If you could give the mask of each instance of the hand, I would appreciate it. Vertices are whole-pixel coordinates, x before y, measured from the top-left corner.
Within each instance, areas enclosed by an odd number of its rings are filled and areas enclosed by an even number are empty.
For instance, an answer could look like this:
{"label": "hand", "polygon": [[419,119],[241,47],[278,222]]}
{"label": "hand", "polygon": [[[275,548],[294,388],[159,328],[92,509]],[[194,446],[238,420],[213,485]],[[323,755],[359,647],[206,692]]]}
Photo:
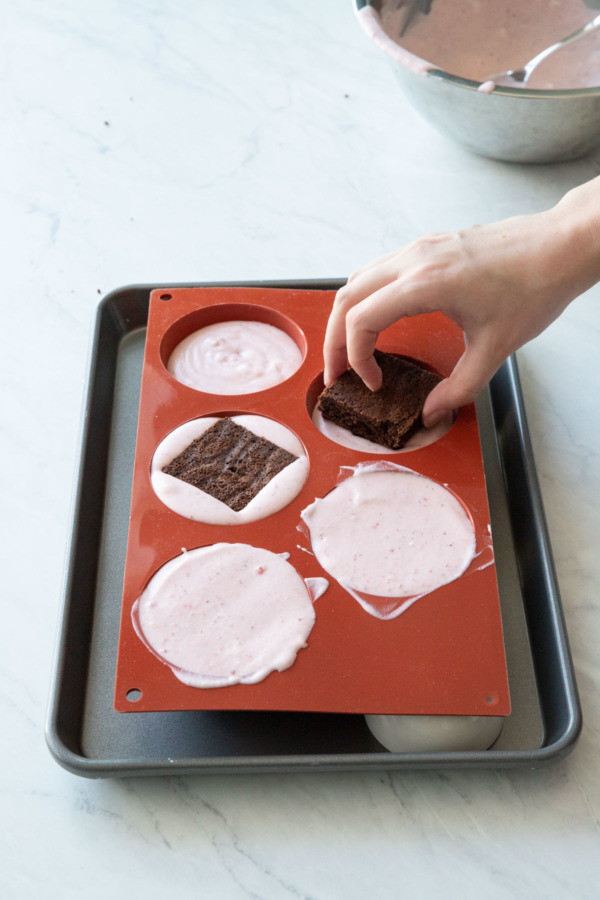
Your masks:
{"label": "hand", "polygon": [[[338,292],[327,327],[324,346],[325,384],[329,384],[349,366],[355,369],[370,389],[377,390],[381,384],[381,372],[372,354],[379,333],[401,317],[440,310],[465,331],[466,349],[451,375],[434,388],[424,404],[423,423],[431,428],[449,411],[473,400],[510,353],[538,334],[563,311],[570,301],[600,277],[600,237],[593,235],[586,217],[590,204],[573,200],[574,191],[552,210],[449,233],[428,235],[401,249],[381,257],[351,276],[347,284]],[[595,194],[596,210],[600,179],[596,179]]]}

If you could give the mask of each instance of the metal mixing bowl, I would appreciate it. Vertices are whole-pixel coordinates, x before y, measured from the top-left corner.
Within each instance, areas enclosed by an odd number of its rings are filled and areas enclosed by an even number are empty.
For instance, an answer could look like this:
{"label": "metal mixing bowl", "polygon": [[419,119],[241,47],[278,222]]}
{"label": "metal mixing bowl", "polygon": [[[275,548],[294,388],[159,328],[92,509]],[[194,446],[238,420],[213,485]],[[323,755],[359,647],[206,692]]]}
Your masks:
{"label": "metal mixing bowl", "polygon": [[[426,74],[419,74],[394,61],[396,74],[409,100],[419,113],[440,131],[478,154],[500,160],[527,163],[557,162],[582,157],[600,145],[600,87],[562,90],[536,90],[524,88],[496,88],[490,95],[479,92],[479,82],[458,77],[440,70],[433,70]],[[356,13],[370,4],[368,0],[355,0]]]}

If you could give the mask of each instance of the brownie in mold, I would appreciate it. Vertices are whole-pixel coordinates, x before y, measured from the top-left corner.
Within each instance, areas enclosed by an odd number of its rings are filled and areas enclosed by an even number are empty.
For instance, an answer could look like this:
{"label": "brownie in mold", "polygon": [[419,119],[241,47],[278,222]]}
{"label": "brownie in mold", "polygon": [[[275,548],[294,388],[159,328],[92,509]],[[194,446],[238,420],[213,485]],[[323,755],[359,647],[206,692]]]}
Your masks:
{"label": "brownie in mold", "polygon": [[426,398],[430,392],[442,379],[439,375],[402,357],[375,349],[374,356],[382,371],[382,387],[376,391],[371,391],[353,369],[348,369],[320,394],[318,404],[323,417],[357,435],[394,450],[400,449],[421,426],[421,415]]}
{"label": "brownie in mold", "polygon": [[236,511],[244,509],[248,504],[272,478],[297,459],[295,455],[238,424],[226,417],[219,420],[190,444],[162,470],[166,474],[171,475],[211,495]]}

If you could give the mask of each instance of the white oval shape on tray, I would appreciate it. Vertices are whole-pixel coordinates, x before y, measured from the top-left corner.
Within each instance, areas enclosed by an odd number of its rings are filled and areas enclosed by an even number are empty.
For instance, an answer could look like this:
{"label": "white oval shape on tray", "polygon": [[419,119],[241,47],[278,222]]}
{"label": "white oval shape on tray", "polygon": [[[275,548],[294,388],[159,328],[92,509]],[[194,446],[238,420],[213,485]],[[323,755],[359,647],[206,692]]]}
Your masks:
{"label": "white oval shape on tray", "polygon": [[407,753],[481,751],[489,749],[499,736],[504,723],[504,717],[491,716],[429,715],[366,715],[365,720],[371,732],[382,745],[391,752],[403,752]]}

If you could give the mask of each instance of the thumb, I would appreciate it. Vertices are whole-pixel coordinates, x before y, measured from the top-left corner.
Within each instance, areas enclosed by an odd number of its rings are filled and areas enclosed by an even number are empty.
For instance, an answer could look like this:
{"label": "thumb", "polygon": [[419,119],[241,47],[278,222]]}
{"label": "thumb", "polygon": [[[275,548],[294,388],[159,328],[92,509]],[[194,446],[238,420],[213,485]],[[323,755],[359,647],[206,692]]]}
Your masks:
{"label": "thumb", "polygon": [[440,382],[429,394],[423,407],[422,420],[425,427],[432,427],[440,421],[447,413],[473,401],[477,395],[489,381],[500,364],[502,360],[496,365],[490,365],[490,355],[483,348],[474,344],[468,346],[449,377]]}

